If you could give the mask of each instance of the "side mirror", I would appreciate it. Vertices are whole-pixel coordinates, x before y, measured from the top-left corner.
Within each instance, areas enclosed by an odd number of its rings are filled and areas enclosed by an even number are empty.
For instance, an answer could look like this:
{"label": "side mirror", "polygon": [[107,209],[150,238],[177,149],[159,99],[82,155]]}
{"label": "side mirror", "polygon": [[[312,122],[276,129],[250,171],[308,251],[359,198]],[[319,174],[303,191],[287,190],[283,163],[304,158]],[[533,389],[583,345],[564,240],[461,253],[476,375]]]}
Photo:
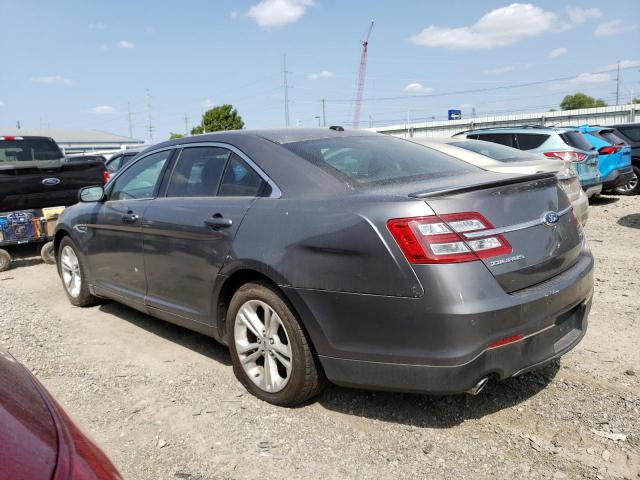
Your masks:
{"label": "side mirror", "polygon": [[91,186],[87,187],[80,188],[79,195],[79,202],[98,202],[103,200],[104,196],[104,191],[103,187],[99,186]]}

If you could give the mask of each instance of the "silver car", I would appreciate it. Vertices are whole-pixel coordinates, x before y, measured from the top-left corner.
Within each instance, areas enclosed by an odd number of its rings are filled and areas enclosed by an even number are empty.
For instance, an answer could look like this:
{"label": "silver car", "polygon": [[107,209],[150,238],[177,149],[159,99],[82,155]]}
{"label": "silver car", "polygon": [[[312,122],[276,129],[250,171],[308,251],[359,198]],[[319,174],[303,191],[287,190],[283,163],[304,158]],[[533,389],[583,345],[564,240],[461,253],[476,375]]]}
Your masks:
{"label": "silver car", "polygon": [[555,172],[561,187],[569,197],[576,215],[584,226],[588,218],[588,197],[582,189],[577,172],[574,165],[561,160],[547,159],[534,155],[526,153],[520,150],[490,142],[475,140],[467,140],[454,137],[452,138],[413,138],[412,141],[439,151],[457,158],[486,170],[502,173],[516,173],[529,174],[543,172]]}

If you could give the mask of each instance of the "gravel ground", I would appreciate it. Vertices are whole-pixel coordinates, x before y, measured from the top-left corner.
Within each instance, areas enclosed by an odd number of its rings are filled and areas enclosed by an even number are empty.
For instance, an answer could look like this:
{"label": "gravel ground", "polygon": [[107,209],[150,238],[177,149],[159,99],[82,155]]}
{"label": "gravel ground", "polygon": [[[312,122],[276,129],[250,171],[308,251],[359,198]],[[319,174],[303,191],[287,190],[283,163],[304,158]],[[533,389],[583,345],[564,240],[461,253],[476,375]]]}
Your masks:
{"label": "gravel ground", "polygon": [[22,361],[101,445],[127,479],[191,479],[316,478],[330,479],[431,478],[640,478],[640,197],[603,197],[594,203],[586,232],[597,260],[595,295],[588,334],[578,347],[545,370],[491,385],[479,396],[428,396],[365,392],[330,386],[315,402],[296,409],[283,409],[261,402],[246,393],[233,376],[228,351],[208,338],[149,317],[110,301],[89,309],[74,308],[67,302],[54,268],[32,259],[19,260],[13,269],[0,274],[0,342]]}

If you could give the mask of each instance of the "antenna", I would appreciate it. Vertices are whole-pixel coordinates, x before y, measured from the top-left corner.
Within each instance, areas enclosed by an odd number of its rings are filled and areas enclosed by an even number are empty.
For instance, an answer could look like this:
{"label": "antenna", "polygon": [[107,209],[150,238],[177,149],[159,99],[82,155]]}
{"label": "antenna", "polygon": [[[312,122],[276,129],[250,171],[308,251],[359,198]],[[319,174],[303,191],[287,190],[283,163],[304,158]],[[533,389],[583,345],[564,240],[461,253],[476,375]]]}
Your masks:
{"label": "antenna", "polygon": [[289,110],[288,87],[287,75],[286,58],[286,54],[283,54],[283,76],[284,81],[283,85],[284,89],[284,107],[285,127],[289,127]]}
{"label": "antenna", "polygon": [[148,123],[147,127],[149,139],[150,143],[153,143],[154,138],[153,134],[155,129],[153,123],[153,119],[151,111],[151,97],[149,89],[147,87],[146,91],[147,109],[148,119]]}
{"label": "antenna", "polygon": [[369,28],[363,41],[362,42],[362,50],[359,71],[357,82],[357,88],[356,92],[354,113],[353,128],[359,128],[360,123],[361,107],[366,71],[366,67],[369,37],[371,33],[375,21],[371,21]]}

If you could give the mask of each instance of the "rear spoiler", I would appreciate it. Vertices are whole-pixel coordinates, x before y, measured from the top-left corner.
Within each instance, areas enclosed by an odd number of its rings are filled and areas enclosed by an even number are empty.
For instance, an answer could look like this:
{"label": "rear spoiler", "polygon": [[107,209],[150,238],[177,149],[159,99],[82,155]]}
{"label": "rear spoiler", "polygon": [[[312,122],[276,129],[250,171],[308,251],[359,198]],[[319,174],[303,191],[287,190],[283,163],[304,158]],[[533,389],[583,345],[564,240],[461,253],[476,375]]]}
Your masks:
{"label": "rear spoiler", "polygon": [[410,192],[409,197],[416,198],[426,198],[454,194],[464,193],[473,191],[486,189],[516,184],[523,183],[541,181],[552,181],[557,182],[556,174],[551,172],[544,173],[540,173],[525,175],[521,175],[504,179],[497,180],[469,185],[437,188],[411,193]]}

